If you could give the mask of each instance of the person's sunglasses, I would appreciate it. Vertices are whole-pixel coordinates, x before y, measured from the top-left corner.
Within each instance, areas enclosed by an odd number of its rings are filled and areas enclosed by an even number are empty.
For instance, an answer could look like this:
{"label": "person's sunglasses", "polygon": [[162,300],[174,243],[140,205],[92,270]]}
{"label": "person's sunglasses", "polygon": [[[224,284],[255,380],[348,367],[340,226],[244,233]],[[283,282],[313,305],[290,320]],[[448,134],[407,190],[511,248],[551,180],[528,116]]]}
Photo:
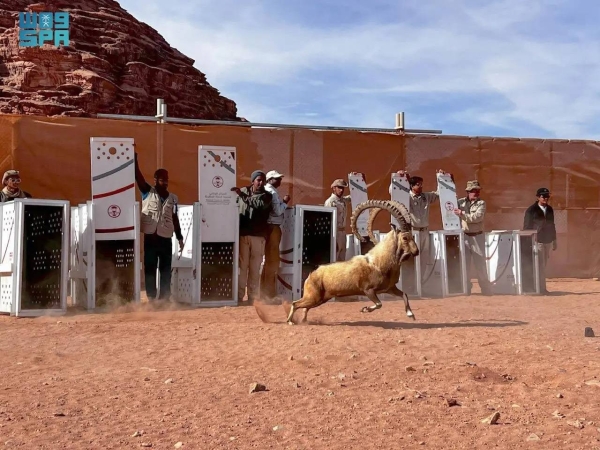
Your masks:
{"label": "person's sunglasses", "polygon": [[542,194],[540,197],[547,199],[550,198],[550,194]]}

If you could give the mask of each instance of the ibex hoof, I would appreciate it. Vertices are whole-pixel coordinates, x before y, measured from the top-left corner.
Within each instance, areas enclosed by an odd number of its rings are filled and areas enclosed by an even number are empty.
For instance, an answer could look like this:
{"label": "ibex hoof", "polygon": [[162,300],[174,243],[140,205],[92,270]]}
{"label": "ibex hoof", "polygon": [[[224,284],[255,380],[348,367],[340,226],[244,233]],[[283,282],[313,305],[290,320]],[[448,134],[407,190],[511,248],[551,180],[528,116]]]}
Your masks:
{"label": "ibex hoof", "polygon": [[372,311],[368,306],[367,308],[366,306],[362,308],[361,311],[363,313],[368,312],[372,312]]}
{"label": "ibex hoof", "polygon": [[291,321],[288,321],[287,324],[289,325],[293,325],[295,324]]}

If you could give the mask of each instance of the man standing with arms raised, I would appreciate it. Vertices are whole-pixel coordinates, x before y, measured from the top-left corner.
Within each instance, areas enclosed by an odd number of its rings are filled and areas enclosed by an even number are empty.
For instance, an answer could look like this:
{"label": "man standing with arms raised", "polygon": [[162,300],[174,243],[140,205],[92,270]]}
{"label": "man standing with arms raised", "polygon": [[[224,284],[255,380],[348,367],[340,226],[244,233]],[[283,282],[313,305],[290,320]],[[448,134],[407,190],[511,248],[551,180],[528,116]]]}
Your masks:
{"label": "man standing with arms raised", "polygon": [[[430,238],[429,233],[429,220],[430,206],[439,200],[439,191],[423,192],[423,178],[419,176],[410,176],[406,171],[398,171],[397,174],[408,178],[410,189],[410,198],[408,207],[412,226],[414,231],[419,231],[419,253],[421,274],[422,280],[425,276],[425,269],[429,259]],[[393,186],[392,182],[389,187],[389,192],[392,196]],[[438,170],[438,173],[445,174],[443,170]]]}
{"label": "man standing with arms raised", "polygon": [[155,299],[157,294],[156,277],[157,267],[160,273],[160,285],[159,300],[169,300],[171,291],[172,236],[174,232],[182,251],[184,244],[177,213],[178,197],[168,191],[169,178],[167,169],[157,169],[154,174],[154,186],[148,185],[140,171],[136,152],[135,157],[135,178],[142,195],[141,230],[144,235],[144,259],[145,289],[149,301]]}

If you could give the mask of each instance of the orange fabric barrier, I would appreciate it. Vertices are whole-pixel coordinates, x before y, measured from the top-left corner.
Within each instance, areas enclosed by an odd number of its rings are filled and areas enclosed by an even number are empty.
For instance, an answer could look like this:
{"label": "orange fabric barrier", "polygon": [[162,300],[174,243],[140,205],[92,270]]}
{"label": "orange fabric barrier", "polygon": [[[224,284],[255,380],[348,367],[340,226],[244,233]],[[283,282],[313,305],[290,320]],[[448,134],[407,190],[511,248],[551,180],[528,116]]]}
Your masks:
{"label": "orange fabric barrier", "polygon": [[[185,205],[198,199],[197,160],[198,145],[221,145],[237,147],[238,185],[247,184],[252,171],[258,168],[266,171],[276,169],[286,175],[281,191],[292,195],[292,204],[322,204],[329,195],[331,182],[337,178],[346,178],[350,171],[364,172],[366,176],[370,198],[387,199],[391,172],[406,168],[414,175],[423,176],[425,190],[435,189],[435,170],[441,169],[454,173],[459,195],[463,194],[467,179],[478,179],[482,185],[482,196],[487,202],[486,230],[522,228],[524,210],[535,201],[535,191],[542,186],[551,189],[559,236],[558,249],[550,259],[549,276],[589,277],[598,276],[600,271],[600,184],[600,142],[482,137],[403,135],[391,133],[379,133],[274,129],[255,129],[219,126],[192,126],[118,120],[75,118],[56,118],[2,115],[0,119],[0,171],[15,168],[21,171],[24,188],[37,198],[68,199],[73,205],[89,200],[91,195],[90,154],[89,137],[134,137],[143,174],[150,179],[159,162],[170,171],[170,188]],[[432,229],[441,229],[439,204],[431,210]],[[387,231],[389,219],[380,215],[376,224],[379,230]]]}

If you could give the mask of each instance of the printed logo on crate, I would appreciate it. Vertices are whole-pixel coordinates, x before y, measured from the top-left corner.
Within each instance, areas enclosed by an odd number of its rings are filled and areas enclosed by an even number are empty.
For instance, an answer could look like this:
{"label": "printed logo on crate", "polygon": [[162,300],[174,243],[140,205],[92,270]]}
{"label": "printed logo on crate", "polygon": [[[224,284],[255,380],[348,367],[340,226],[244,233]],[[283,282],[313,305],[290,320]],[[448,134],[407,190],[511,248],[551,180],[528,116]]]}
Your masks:
{"label": "printed logo on crate", "polygon": [[114,218],[116,218],[120,216],[121,212],[121,208],[117,205],[110,205],[107,211],[109,217]]}

